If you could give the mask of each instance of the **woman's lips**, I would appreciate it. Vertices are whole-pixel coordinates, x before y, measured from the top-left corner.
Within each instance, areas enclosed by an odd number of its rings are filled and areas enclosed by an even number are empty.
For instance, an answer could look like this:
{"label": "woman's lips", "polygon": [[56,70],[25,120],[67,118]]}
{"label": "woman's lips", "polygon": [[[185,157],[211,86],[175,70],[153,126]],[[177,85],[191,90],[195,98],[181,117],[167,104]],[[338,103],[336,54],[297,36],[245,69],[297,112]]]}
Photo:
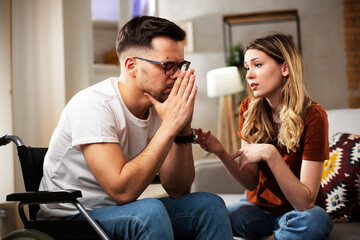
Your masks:
{"label": "woman's lips", "polygon": [[250,86],[251,90],[254,91],[255,91],[257,87],[259,84],[255,83],[251,83]]}

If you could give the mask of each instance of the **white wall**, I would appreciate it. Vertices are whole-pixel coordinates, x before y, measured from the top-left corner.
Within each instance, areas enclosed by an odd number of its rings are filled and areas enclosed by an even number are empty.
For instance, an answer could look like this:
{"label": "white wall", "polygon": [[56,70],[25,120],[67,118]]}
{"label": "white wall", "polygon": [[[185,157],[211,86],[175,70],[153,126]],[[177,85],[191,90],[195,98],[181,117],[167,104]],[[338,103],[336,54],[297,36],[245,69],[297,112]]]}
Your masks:
{"label": "white wall", "polygon": [[[88,86],[91,81],[92,75],[93,48],[90,4],[89,0],[74,1],[66,0],[54,0],[50,1],[44,0],[12,0],[12,26],[13,34],[12,45],[13,53],[14,119],[14,132],[23,139],[24,143],[31,146],[47,147],[52,133],[56,126],[64,106],[74,93]],[[16,173],[16,191],[23,189],[22,175],[17,164]]]}
{"label": "white wall", "polygon": [[[80,0],[76,1],[68,0],[6,0],[1,2],[1,30],[0,47],[1,53],[0,57],[1,83],[1,101],[0,134],[13,133],[21,137],[25,144],[31,146],[48,146],[51,135],[57,123],[61,113],[67,101],[71,98],[73,94],[93,83],[93,48],[90,0]],[[20,191],[24,190],[22,176],[17,156],[13,156],[13,150],[11,146],[1,149],[0,154],[4,168],[0,169],[0,181],[1,187],[0,202],[4,199],[6,194],[14,191]],[[14,108],[14,116],[12,116],[12,100]]]}
{"label": "white wall", "polygon": [[[185,54],[186,59],[192,62],[191,67],[196,69],[197,82],[199,89],[196,101],[193,123],[193,127],[200,127],[216,134],[218,99],[208,98],[206,94],[206,72],[212,69],[225,66],[223,47],[222,16],[228,14],[235,14],[288,9],[297,9],[300,17],[302,49],[303,56],[306,67],[306,83],[311,96],[326,109],[331,109],[347,107],[348,90],[346,86],[344,40],[342,22],[342,6],[340,0],[305,0],[301,1],[293,0],[260,0],[256,1],[248,0],[199,0],[195,1],[187,0],[180,1],[172,0],[158,0],[159,7],[158,12],[160,17],[164,17],[176,22],[193,21],[195,52]],[[266,26],[257,26],[253,25],[242,28],[241,35],[234,35],[234,43],[244,43],[257,36],[263,35],[268,31],[276,30],[280,32],[284,25],[274,24],[266,24]],[[204,157],[204,153],[200,148],[194,147],[195,159]]]}
{"label": "white wall", "polygon": [[64,61],[65,67],[66,102],[68,102],[74,94],[90,85],[93,74],[92,64],[94,60],[93,47],[93,32],[91,16],[91,5],[89,0],[80,0],[75,1],[71,0],[62,0],[63,11],[61,13],[63,17],[64,43],[63,47],[65,55]]}
{"label": "white wall", "polygon": [[[65,104],[65,80],[63,22],[62,9],[62,0],[56,0],[51,1],[43,0],[34,0],[30,1],[22,0],[12,0],[12,34],[13,80],[14,122],[14,133],[22,138],[26,145],[42,147],[48,145],[51,134],[57,122],[61,112]],[[19,166],[18,161],[16,161],[16,190],[23,190],[23,183]]]}
{"label": "white wall", "polygon": [[64,50],[64,42],[62,10],[62,0],[56,0],[50,1],[44,0],[13,0],[12,5],[13,37],[12,41],[13,59],[14,112],[14,129],[17,135],[23,138],[24,143],[31,146],[47,146],[50,136],[59,117],[59,113],[63,108],[65,104],[65,81]]}
{"label": "white wall", "polygon": [[[6,134],[10,134],[13,132],[12,121],[12,99],[11,76],[11,51],[10,46],[11,36],[10,19],[11,21],[10,10],[10,0],[4,0],[0,2],[0,72],[0,77],[1,75],[0,85],[0,137]],[[0,203],[5,201],[5,198],[7,194],[14,191],[14,185],[13,181],[14,177],[14,170],[13,157],[14,159],[13,145],[10,144],[4,147],[0,147],[0,159],[1,163],[0,174]]]}

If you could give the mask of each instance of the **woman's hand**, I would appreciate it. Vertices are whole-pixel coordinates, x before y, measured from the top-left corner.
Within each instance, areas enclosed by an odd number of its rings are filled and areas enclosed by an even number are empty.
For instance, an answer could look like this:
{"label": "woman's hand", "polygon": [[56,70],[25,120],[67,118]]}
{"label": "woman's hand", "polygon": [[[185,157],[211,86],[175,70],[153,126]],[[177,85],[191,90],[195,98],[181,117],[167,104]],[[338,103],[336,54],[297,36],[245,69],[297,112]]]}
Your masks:
{"label": "woman's hand", "polygon": [[248,144],[246,145],[231,156],[231,160],[235,160],[237,158],[239,159],[238,164],[239,164],[239,168],[240,170],[244,169],[247,165],[260,162],[269,159],[265,156],[271,156],[274,147],[272,145],[268,144]]}
{"label": "woman's hand", "polygon": [[[250,190],[254,190],[258,183],[258,168],[257,164],[253,164],[248,167],[237,165],[239,164],[233,160],[242,154],[244,150],[240,150],[231,157],[229,153],[225,149],[216,137],[212,135],[210,131],[206,132],[203,132],[202,129],[194,129],[197,136],[195,140],[195,143],[199,144],[203,149],[211,153],[213,153],[221,160],[228,172],[235,181],[241,184],[246,188]],[[245,168],[243,171],[239,170],[239,167]]]}
{"label": "woman's hand", "polygon": [[208,152],[212,153],[217,154],[221,153],[225,151],[222,145],[216,137],[211,134],[211,131],[205,132],[203,132],[201,128],[197,129],[194,129],[195,132],[197,136],[195,140],[195,143],[199,144],[201,147],[202,148]]}

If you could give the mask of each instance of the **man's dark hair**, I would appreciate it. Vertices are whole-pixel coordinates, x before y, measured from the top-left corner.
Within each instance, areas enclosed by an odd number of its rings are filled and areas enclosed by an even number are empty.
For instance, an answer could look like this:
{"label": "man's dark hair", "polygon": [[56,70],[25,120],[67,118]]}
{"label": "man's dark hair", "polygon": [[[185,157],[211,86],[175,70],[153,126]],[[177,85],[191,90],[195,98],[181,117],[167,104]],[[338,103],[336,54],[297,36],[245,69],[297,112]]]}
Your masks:
{"label": "man's dark hair", "polygon": [[119,32],[117,36],[116,45],[116,49],[119,59],[123,52],[130,48],[137,48],[152,49],[152,40],[157,37],[167,37],[176,41],[182,41],[186,38],[186,33],[178,26],[174,23],[166,19],[157,17],[149,16],[137,16],[124,25],[124,26]]}

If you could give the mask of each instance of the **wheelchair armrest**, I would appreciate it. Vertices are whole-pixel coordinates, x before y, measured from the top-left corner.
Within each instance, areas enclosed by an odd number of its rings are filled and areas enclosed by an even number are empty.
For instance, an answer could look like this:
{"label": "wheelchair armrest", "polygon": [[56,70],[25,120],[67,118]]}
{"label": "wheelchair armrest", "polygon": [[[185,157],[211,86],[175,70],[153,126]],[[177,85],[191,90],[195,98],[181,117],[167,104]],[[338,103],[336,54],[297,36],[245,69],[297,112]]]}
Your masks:
{"label": "wheelchair armrest", "polygon": [[82,193],[78,190],[74,190],[70,189],[70,190],[43,191],[33,192],[29,192],[15,193],[7,195],[6,200],[9,201],[19,201],[19,214],[21,219],[25,226],[29,225],[29,221],[26,216],[22,205],[36,204],[51,203],[72,203],[79,211],[90,225],[97,233],[101,239],[106,240],[110,240],[111,238],[103,228],[91,217],[87,211],[83,206],[76,198],[82,197]]}
{"label": "wheelchair armrest", "polygon": [[54,191],[46,191],[30,192],[14,193],[7,195],[6,200],[7,201],[19,201],[26,204],[35,204],[59,202],[76,202],[77,197],[78,198],[83,196],[82,195],[81,191],[77,190],[58,190]]}

